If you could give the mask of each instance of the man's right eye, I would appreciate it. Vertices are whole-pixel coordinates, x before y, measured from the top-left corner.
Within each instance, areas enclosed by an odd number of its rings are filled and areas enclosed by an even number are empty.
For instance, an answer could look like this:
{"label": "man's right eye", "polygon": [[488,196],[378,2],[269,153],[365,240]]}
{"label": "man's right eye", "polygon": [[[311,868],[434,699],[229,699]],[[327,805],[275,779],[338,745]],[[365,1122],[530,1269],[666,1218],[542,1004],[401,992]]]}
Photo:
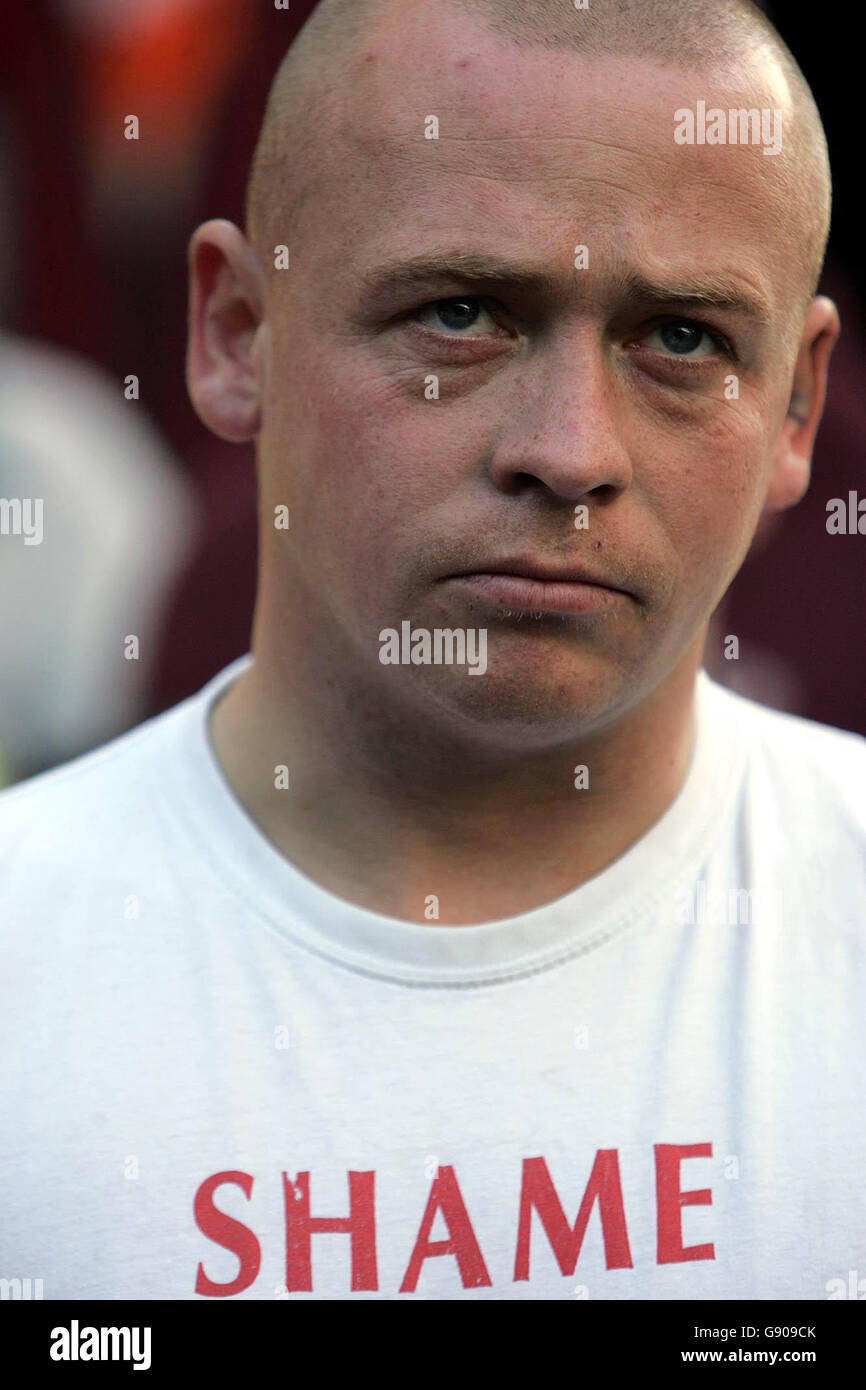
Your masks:
{"label": "man's right eye", "polygon": [[435,301],[420,308],[411,317],[434,332],[440,332],[445,336],[471,336],[464,330],[473,330],[482,334],[496,331],[497,326],[482,298],[473,296],[464,296]]}

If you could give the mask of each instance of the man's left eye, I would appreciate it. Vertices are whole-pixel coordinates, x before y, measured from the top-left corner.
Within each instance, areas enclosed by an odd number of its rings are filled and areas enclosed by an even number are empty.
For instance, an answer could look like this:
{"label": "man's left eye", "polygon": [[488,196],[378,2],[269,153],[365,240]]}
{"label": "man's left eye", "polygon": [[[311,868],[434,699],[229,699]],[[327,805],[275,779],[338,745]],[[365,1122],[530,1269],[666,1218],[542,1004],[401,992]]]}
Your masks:
{"label": "man's left eye", "polygon": [[654,337],[660,340],[662,347],[669,353],[682,357],[702,357],[711,356],[723,346],[718,336],[704,325],[687,320],[672,320],[656,326],[644,341],[647,345],[656,346],[651,342]]}
{"label": "man's left eye", "polygon": [[418,320],[433,329],[463,336],[462,330],[471,329],[482,333],[496,330],[497,326],[482,299],[474,297],[461,297],[436,301],[420,309],[417,314]]}

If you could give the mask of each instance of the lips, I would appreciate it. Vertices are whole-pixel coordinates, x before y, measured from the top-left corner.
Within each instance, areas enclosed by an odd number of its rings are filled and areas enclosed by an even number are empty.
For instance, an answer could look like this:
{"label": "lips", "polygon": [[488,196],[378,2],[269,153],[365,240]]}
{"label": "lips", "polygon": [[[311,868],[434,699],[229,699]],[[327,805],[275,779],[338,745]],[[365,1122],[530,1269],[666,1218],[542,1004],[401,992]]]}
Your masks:
{"label": "lips", "polygon": [[493,575],[498,574],[509,575],[544,583],[575,583],[595,585],[623,592],[627,592],[610,577],[603,576],[582,565],[557,566],[530,559],[515,558],[509,559],[484,561],[457,573],[454,577],[481,574]]}
{"label": "lips", "polygon": [[621,602],[628,592],[583,565],[554,566],[533,559],[510,559],[480,562],[475,568],[451,576],[454,581],[472,592],[473,596],[501,611],[561,615],[601,613]]}

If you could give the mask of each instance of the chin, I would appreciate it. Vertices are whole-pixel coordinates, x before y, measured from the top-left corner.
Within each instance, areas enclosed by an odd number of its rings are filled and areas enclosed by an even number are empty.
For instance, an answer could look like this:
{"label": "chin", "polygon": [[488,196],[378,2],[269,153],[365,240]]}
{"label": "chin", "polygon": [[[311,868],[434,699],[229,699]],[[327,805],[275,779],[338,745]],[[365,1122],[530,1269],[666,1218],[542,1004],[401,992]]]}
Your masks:
{"label": "chin", "polygon": [[616,671],[600,669],[598,664],[561,662],[548,665],[539,661],[527,668],[525,663],[516,663],[504,673],[500,666],[474,678],[467,671],[447,672],[427,693],[436,710],[432,717],[452,723],[456,734],[486,748],[499,747],[528,751],[573,742],[605,724],[627,702]]}

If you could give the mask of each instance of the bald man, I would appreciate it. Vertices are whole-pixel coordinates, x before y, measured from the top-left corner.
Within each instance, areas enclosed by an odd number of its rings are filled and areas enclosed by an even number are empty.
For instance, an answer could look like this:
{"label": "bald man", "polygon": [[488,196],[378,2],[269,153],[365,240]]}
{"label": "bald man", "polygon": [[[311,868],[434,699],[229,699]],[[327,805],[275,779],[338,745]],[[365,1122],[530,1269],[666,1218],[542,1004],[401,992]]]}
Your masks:
{"label": "bald man", "polygon": [[823,1299],[845,1296],[866,1249],[863,1184],[866,1168],[863,739],[762,708],[715,685],[701,667],[708,619],[743,561],[760,518],[803,497],[839,318],[816,292],[829,219],[829,167],[819,116],[798,67],[766,20],[740,0],[594,0],[590,8],[513,0],[324,0],[290,52],[273,88],[250,181],[248,233],[219,220],[192,238],[188,386],[200,418],[223,439],[257,442],[261,505],[260,575],[251,652],[185,703],[107,748],[0,798],[3,856],[3,1274],[42,1277],[45,1298]]}

